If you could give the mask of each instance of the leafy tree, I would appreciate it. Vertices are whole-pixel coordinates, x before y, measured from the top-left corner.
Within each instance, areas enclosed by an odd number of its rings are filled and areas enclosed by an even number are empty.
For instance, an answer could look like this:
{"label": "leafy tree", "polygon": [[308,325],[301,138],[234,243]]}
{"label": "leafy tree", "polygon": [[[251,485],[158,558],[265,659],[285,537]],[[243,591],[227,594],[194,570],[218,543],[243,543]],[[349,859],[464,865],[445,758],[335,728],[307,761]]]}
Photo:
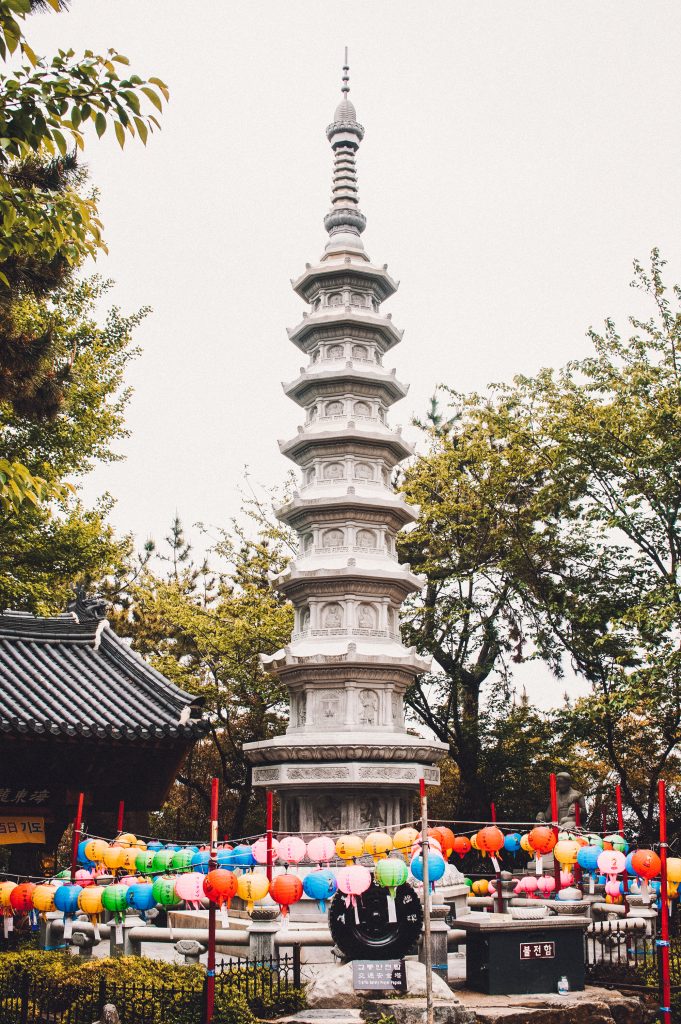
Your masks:
{"label": "leafy tree", "polygon": [[95,463],[116,460],[111,443],[125,436],[124,411],[130,394],[122,382],[127,363],[137,352],[132,346],[132,334],[147,310],[126,317],[114,306],[101,324],[95,317],[96,305],[110,285],[96,278],[77,283],[69,282],[55,301],[24,298],[20,311],[29,331],[38,332],[50,324],[55,365],[68,364],[60,409],[54,418],[41,422],[18,414],[13,402],[0,400],[0,432],[8,461],[25,466],[30,474],[41,478],[56,496],[55,506],[9,503],[0,519],[0,606],[42,611],[63,610],[75,583],[87,584],[117,569],[125,555],[130,542],[115,538],[105,519],[112,503],[107,495],[92,509],[85,508],[72,490],[59,489],[58,481],[66,477],[76,480],[89,472]]}
{"label": "leafy tree", "polygon": [[240,527],[219,531],[210,555],[221,568],[213,570],[206,561],[199,565],[192,563],[180,520],[176,517],[164,548],[118,596],[117,630],[133,638],[133,645],[163,673],[186,690],[204,696],[211,723],[211,737],[195,747],[178,778],[177,786],[156,827],[166,826],[174,835],[179,831],[191,838],[205,819],[210,803],[210,778],[215,774],[221,781],[221,817],[229,823],[230,835],[242,835],[254,825],[250,769],[243,753],[243,743],[270,738],[285,728],[286,690],[262,668],[258,654],[273,652],[288,641],[293,622],[292,608],[271,589],[270,574],[282,570],[287,558],[281,545],[261,536],[251,540]]}

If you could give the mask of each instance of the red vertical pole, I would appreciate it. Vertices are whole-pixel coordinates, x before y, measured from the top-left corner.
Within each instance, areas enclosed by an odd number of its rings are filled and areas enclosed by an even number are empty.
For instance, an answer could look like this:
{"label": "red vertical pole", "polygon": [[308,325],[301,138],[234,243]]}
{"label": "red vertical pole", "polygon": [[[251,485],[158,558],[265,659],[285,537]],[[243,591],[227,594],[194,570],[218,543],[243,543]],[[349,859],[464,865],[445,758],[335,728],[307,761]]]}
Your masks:
{"label": "red vertical pole", "polygon": [[[215,957],[216,935],[216,906],[213,901],[209,901],[208,922],[208,943],[206,1001],[206,1024],[211,1024],[214,1010],[215,994]],[[211,824],[209,870],[214,870],[217,866],[218,818],[218,779],[213,777],[211,793]]]}
{"label": "red vertical pole", "polygon": [[[578,801],[575,804],[575,824],[577,829],[581,829],[581,809]],[[574,868],[574,875],[576,883],[581,884],[582,878],[582,870],[578,863],[575,863]]]}
{"label": "red vertical pole", "polygon": [[[558,825],[558,814],[557,783],[555,773],[550,773],[550,789],[551,811],[554,835],[557,841],[559,832]],[[554,857],[554,870],[555,888],[557,892],[561,889],[560,873],[560,865]]]}
{"label": "red vertical pole", "polygon": [[658,783],[659,825],[661,873],[661,939],[657,940],[657,945],[660,950],[661,970],[661,1001],[660,1014],[664,1023],[671,1024],[671,996],[669,954],[669,926],[667,884],[667,848],[666,789],[664,780],[659,779]]}
{"label": "red vertical pole", "polygon": [[272,841],[273,837],[273,794],[271,790],[267,790],[266,795],[266,841],[267,845],[266,854],[266,870],[268,881],[271,883],[273,875],[273,845]]}
{"label": "red vertical pole", "polygon": [[124,809],[125,805],[123,799],[119,803],[118,811],[117,828],[117,834],[121,834],[123,830],[124,813]]}
{"label": "red vertical pole", "polygon": [[433,1024],[434,1018],[434,1012],[432,982],[432,958],[431,935],[430,900],[430,890],[428,870],[428,863],[430,848],[428,841],[428,817],[426,787],[425,780],[421,777],[419,784],[422,841],[423,883],[423,898],[424,956],[426,976],[426,1024]]}
{"label": "red vertical pole", "polygon": [[[621,786],[619,783],[615,788],[616,800],[616,808],[617,814],[619,835],[624,839],[624,825],[622,801]],[[625,913],[628,913],[629,908],[627,899],[628,889],[628,874],[625,867],[623,874],[623,883],[624,903]]]}
{"label": "red vertical pole", "polygon": [[496,824],[497,819],[495,803],[491,802],[490,804],[491,818],[492,823]]}
{"label": "red vertical pole", "polygon": [[80,792],[78,798],[77,809],[74,821],[73,834],[71,865],[71,884],[75,884],[75,875],[77,864],[77,855],[81,832],[82,824],[82,818],[84,798],[84,793]]}

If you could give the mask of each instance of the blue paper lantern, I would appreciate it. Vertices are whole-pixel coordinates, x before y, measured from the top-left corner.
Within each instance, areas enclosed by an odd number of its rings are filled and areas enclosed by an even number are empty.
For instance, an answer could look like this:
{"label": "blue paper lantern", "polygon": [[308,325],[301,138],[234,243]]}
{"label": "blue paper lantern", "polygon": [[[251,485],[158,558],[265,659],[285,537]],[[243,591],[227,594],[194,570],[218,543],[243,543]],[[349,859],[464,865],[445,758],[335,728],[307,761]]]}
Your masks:
{"label": "blue paper lantern", "polygon": [[581,846],[577,854],[577,863],[584,871],[593,872],[597,870],[598,863],[598,859],[602,851],[599,846]]}
{"label": "blue paper lantern", "polygon": [[239,844],[232,850],[233,858],[233,863],[235,867],[246,868],[254,866],[256,862],[252,852],[251,846],[247,844]]}
{"label": "blue paper lantern", "polygon": [[83,887],[76,885],[62,885],[55,892],[54,900],[56,909],[65,914],[74,914],[78,909],[78,899]]}
{"label": "blue paper lantern", "polygon": [[[428,876],[429,884],[433,885],[438,880],[443,877],[446,869],[446,863],[441,854],[431,849],[428,854]],[[410,865],[410,869],[413,876],[420,881],[423,881],[423,856],[420,854],[413,858]]]}
{"label": "blue paper lantern", "polygon": [[504,848],[507,852],[516,853],[521,847],[521,833],[509,833],[504,838]]}
{"label": "blue paper lantern", "polygon": [[625,860],[625,869],[628,875],[638,877],[636,872],[633,866],[632,859],[636,851],[633,850],[627,854]]}
{"label": "blue paper lantern", "polygon": [[192,871],[207,875],[210,869],[209,861],[210,861],[210,851],[198,851],[192,855],[191,862]]}
{"label": "blue paper lantern", "polygon": [[303,878],[303,891],[310,898],[318,901],[319,907],[322,912],[326,912],[326,900],[331,899],[337,890],[337,881],[334,872],[328,869],[311,872]]}
{"label": "blue paper lantern", "polygon": [[235,859],[233,849],[222,848],[217,850],[217,857],[218,867],[230,870],[238,866]]}
{"label": "blue paper lantern", "polygon": [[88,867],[93,863],[87,856],[85,852],[85,848],[89,841],[88,839],[79,842],[77,852],[77,860],[80,865]]}
{"label": "blue paper lantern", "polygon": [[126,893],[126,901],[130,907],[143,913],[148,910],[156,906],[156,901],[153,895],[153,885],[148,883],[136,883],[129,886]]}
{"label": "blue paper lantern", "polygon": [[156,852],[163,849],[163,843],[157,840],[153,840],[147,844],[147,849],[151,851]]}

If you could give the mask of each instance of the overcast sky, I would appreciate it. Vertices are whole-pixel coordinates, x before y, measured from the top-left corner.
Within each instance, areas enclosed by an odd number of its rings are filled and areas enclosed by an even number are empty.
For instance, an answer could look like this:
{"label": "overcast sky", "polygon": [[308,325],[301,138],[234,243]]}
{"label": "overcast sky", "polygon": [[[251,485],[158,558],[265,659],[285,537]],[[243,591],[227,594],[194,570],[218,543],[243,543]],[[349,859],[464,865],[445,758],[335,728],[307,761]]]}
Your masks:
{"label": "overcast sky", "polygon": [[[364,241],[374,262],[385,263],[402,285],[387,307],[406,336],[390,357],[411,392],[391,418],[404,424],[421,412],[439,381],[467,391],[581,356],[589,350],[585,330],[613,315],[625,330],[627,315],[642,309],[629,285],[632,260],[658,245],[669,262],[669,280],[681,279],[679,76],[681,6],[674,0],[588,0],[529,2],[510,0],[258,0],[191,3],[168,0],[72,0],[70,13],[35,15],[27,28],[34,50],[118,48],[140,74],[161,76],[171,88],[171,102],[146,149],[133,142],[122,153],[110,135],[88,147],[87,160],[98,188],[110,255],[98,261],[98,271],[116,280],[115,301],[127,311],[148,303],[154,310],[137,335],[144,352],[128,374],[136,393],[127,418],[133,436],[120,447],[126,461],[99,469],[84,489],[89,500],[106,489],[117,497],[114,524],[143,538],[162,535],[177,510],[185,523],[225,524],[237,511],[244,464],[256,482],[278,483],[289,469],[275,442],[295,431],[301,413],[283,394],[279,381],[295,377],[302,359],[284,332],[298,321],[303,307],[288,283],[323,251],[333,161],[324,132],[339,99],[343,47],[350,47],[351,96],[366,132],[358,159],[361,206],[369,221]],[[546,685],[546,670],[528,671],[530,695],[545,705],[560,697],[560,685]]]}

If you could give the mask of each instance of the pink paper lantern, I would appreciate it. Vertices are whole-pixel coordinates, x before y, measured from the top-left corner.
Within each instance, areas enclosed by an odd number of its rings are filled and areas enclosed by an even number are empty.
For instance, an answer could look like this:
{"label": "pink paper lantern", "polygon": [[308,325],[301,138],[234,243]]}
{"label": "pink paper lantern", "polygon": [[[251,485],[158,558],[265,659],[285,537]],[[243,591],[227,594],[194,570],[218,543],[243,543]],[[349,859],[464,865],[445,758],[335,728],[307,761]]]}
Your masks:
{"label": "pink paper lantern", "polygon": [[175,882],[175,889],[177,897],[183,900],[189,905],[198,908],[202,899],[204,898],[204,881],[205,877],[202,873],[196,872],[191,872],[178,875]]}
{"label": "pink paper lantern", "polygon": [[94,882],[94,878],[88,869],[78,869],[75,873],[75,883],[83,887],[93,886]]}
{"label": "pink paper lantern", "polygon": [[610,896],[614,898],[620,896],[620,883],[613,879],[611,879],[605,883],[605,893]]}
{"label": "pink paper lantern", "polygon": [[298,864],[305,856],[307,848],[305,843],[299,836],[289,836],[282,839],[279,844],[279,850],[278,855],[280,860],[286,864]]}
{"label": "pink paper lantern", "polygon": [[346,905],[351,905],[356,906],[356,897],[361,895],[370,887],[372,880],[371,872],[367,868],[360,865],[353,865],[342,868],[337,874],[338,889],[346,896]]}
{"label": "pink paper lantern", "polygon": [[314,863],[327,864],[336,857],[335,842],[330,836],[317,836],[310,840],[307,845],[307,855],[309,860]]}
{"label": "pink paper lantern", "polygon": [[137,883],[140,880],[134,875],[126,875],[118,880],[121,885],[129,886]]}
{"label": "pink paper lantern", "polygon": [[597,863],[599,871],[610,878],[614,878],[625,870],[626,862],[626,856],[620,851],[612,849],[603,852],[599,855]]}
{"label": "pink paper lantern", "polygon": [[[267,864],[267,837],[261,837],[252,845],[251,850],[253,856],[256,863],[262,865]],[[272,838],[271,844],[272,850],[273,861],[275,861],[279,855],[280,844],[277,839]]]}
{"label": "pink paper lantern", "polygon": [[540,876],[537,880],[537,889],[544,897],[548,897],[555,889],[555,878],[546,874],[545,876]]}
{"label": "pink paper lantern", "polygon": [[538,879],[534,876],[526,876],[521,879],[520,883],[523,891],[527,893],[529,897],[533,898],[538,888]]}
{"label": "pink paper lantern", "polygon": [[568,871],[560,871],[560,882],[561,888],[566,888],[572,885],[574,881],[574,876],[572,872]]}

